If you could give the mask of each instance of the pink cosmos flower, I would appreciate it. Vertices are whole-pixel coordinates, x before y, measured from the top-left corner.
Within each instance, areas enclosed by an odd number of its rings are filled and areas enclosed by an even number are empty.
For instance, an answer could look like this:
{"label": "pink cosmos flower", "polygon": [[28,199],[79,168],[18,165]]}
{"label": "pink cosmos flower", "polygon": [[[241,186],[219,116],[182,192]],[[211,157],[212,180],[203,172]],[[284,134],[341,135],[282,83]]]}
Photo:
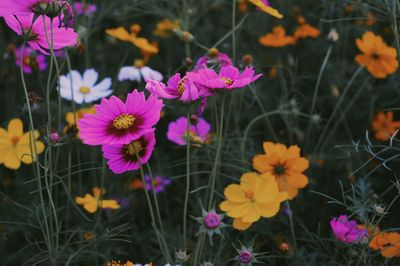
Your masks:
{"label": "pink cosmos flower", "polygon": [[74,5],[75,10],[76,10],[78,15],[83,15],[81,14],[88,16],[96,12],[97,8],[96,5],[92,4],[85,3],[79,2],[75,2]]}
{"label": "pink cosmos flower", "polygon": [[333,218],[330,222],[330,225],[332,230],[335,235],[336,238],[342,242],[347,243],[352,243],[357,242],[366,237],[368,233],[368,231],[364,228],[360,228],[356,221],[352,220],[348,220],[348,219],[347,215],[341,215],[337,218]]}
{"label": "pink cosmos flower", "polygon": [[[50,43],[51,41],[51,19],[47,17],[39,16],[34,21],[34,15],[32,12],[30,15],[24,16],[4,16],[5,21],[9,27],[19,35],[21,36],[25,35],[28,41],[27,42],[32,49],[39,51],[44,54],[49,55],[48,51],[50,48],[49,44],[46,38],[46,31]],[[54,50],[58,50],[68,46],[72,46],[77,43],[78,35],[73,29],[69,28],[58,28],[56,23],[61,19],[57,18],[52,20],[57,22],[55,23],[53,21],[53,46]],[[46,28],[43,26],[46,25]]]}
{"label": "pink cosmos flower", "polygon": [[196,68],[207,68],[207,65],[210,64],[217,64],[221,66],[232,65],[233,65],[231,58],[226,54],[224,53],[218,52],[216,56],[214,57],[207,55],[199,58],[196,64]]}
{"label": "pink cosmos flower", "polygon": [[189,73],[188,76],[193,80],[196,85],[199,84],[210,89],[212,93],[215,93],[214,89],[225,89],[230,90],[236,88],[240,88],[245,86],[253,82],[263,75],[262,74],[254,75],[254,69],[250,66],[246,67],[242,73],[235,67],[231,65],[223,66],[218,75],[214,69],[201,69]]}
{"label": "pink cosmos flower", "polygon": [[[187,131],[187,121],[186,117],[179,117],[176,121],[170,122],[168,126],[167,137],[169,140],[179,145],[186,145]],[[203,118],[199,118],[196,124],[191,124],[190,126],[189,135],[191,139],[191,142],[198,143],[200,144],[206,142],[210,132],[211,127],[209,123]]]}
{"label": "pink cosmos flower", "polygon": [[22,58],[22,68],[24,73],[31,73],[34,71],[42,71],[46,69],[47,67],[46,58],[43,54],[38,53],[29,47],[25,47],[23,51],[23,56],[21,53],[23,48],[19,47],[15,52],[16,61],[15,61],[17,66],[20,66],[21,62],[21,56]]}
{"label": "pink cosmos flower", "polygon": [[100,105],[95,105],[96,114],[85,114],[84,117],[78,120],[78,126],[80,130],[80,137],[85,144],[92,145],[103,145],[128,144],[145,133],[153,130],[152,127],[160,120],[160,114],[163,104],[161,100],[158,100],[156,96],[150,95],[146,101],[145,93],[135,90],[128,94],[125,103],[117,97],[113,95],[110,99],[102,98]]}
{"label": "pink cosmos flower", "polygon": [[[20,16],[27,16],[33,13],[41,15],[45,15],[51,18],[60,17],[65,13],[66,13],[68,20],[66,27],[73,25],[73,14],[71,6],[68,1],[60,0],[0,0],[0,17],[4,17],[13,15]],[[59,25],[62,25],[62,20],[59,20]]]}
{"label": "pink cosmos flower", "polygon": [[132,170],[136,170],[140,168],[137,156],[138,153],[141,164],[145,164],[150,158],[156,142],[155,138],[154,129],[150,130],[135,140],[129,142],[125,144],[107,145],[102,145],[103,156],[107,161],[108,166],[114,173],[119,174]]}
{"label": "pink cosmos flower", "polygon": [[189,102],[194,101],[205,95],[207,91],[204,87],[200,86],[196,86],[192,80],[186,74],[182,79],[180,73],[176,73],[167,81],[167,85],[159,81],[149,79],[145,79],[147,83],[145,88],[151,93],[155,95],[160,98],[167,99],[177,99],[184,102]]}

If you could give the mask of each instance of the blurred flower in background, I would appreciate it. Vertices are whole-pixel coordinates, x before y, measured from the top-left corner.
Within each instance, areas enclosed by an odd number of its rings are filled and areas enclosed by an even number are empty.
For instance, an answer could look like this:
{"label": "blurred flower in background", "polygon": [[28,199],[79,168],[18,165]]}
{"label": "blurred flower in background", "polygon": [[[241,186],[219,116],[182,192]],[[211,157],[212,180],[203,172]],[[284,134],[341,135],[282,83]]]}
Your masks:
{"label": "blurred flower in background", "polygon": [[79,104],[86,103],[90,103],[100,99],[108,96],[112,94],[111,83],[111,78],[106,78],[96,85],[98,78],[98,73],[93,69],[86,69],[82,76],[77,70],[71,70],[71,72],[66,75],[60,77],[60,85],[59,90],[61,97],[62,97],[68,100],[72,100]]}

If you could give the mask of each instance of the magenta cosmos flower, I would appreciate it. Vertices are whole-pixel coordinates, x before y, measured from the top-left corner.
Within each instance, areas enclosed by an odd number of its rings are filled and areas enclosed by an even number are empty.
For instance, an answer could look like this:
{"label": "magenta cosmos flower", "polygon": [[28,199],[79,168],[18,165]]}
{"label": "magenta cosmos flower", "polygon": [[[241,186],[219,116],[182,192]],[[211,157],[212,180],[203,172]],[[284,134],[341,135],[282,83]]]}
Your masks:
{"label": "magenta cosmos flower", "polygon": [[347,215],[341,215],[337,218],[333,218],[330,222],[330,225],[332,230],[335,235],[336,238],[342,242],[347,243],[352,243],[357,242],[359,241],[367,236],[368,232],[365,228],[360,228],[356,221],[352,220],[348,220],[348,219]]}
{"label": "magenta cosmos flower", "polygon": [[160,120],[160,114],[163,104],[161,100],[158,100],[156,96],[152,95],[146,100],[144,92],[134,91],[128,94],[125,103],[117,97],[113,95],[110,99],[102,98],[100,105],[95,105],[96,114],[85,114],[84,117],[78,120],[78,126],[80,130],[80,136],[84,143],[90,145],[101,145],[106,144],[110,145],[121,144],[127,144],[143,135],[143,134],[153,130],[152,127]]}
{"label": "magenta cosmos flower", "polygon": [[[32,13],[27,16],[4,16],[5,21],[9,27],[19,35],[27,37],[27,42],[32,49],[39,51],[44,54],[49,55],[48,51],[50,48],[46,38],[46,31],[50,43],[51,33],[51,19],[47,17],[39,16],[34,21],[34,14]],[[78,35],[73,29],[69,28],[61,28],[57,27],[57,22],[53,24],[53,46],[54,50],[58,50],[68,46],[72,46],[76,44],[78,39]],[[58,21],[61,19],[57,18],[52,21]],[[46,28],[44,26],[45,22]]]}
{"label": "magenta cosmos flower", "polygon": [[205,95],[207,91],[204,87],[200,86],[196,86],[192,80],[186,74],[182,79],[180,73],[176,73],[167,81],[167,85],[159,81],[149,79],[145,79],[147,83],[145,88],[151,93],[161,98],[166,99],[177,99],[184,102],[189,102],[194,101]]}
{"label": "magenta cosmos flower", "polygon": [[[187,121],[186,117],[179,117],[175,122],[170,122],[168,126],[167,137],[169,140],[179,145],[186,145],[187,131]],[[210,132],[211,127],[209,123],[203,118],[199,118],[196,124],[191,124],[190,126],[189,135],[191,139],[191,142],[200,143],[200,144],[206,142],[207,139]]]}
{"label": "magenta cosmos flower", "polygon": [[222,66],[218,75],[214,69],[201,69],[188,73],[189,77],[197,84],[207,87],[215,93],[214,89],[225,89],[230,90],[236,88],[240,88],[245,86],[251,83],[259,78],[263,74],[254,75],[254,70],[251,66],[246,67],[242,73],[235,67],[230,65]]}
{"label": "magenta cosmos flower", "polygon": [[42,54],[38,53],[29,47],[25,47],[22,55],[22,49],[20,46],[15,52],[16,61],[15,61],[17,66],[21,66],[21,56],[22,58],[22,68],[24,73],[31,73],[34,71],[42,71],[46,69],[47,68],[46,57]]}
{"label": "magenta cosmos flower", "polygon": [[83,15],[81,14],[88,16],[96,12],[97,9],[96,5],[92,4],[85,3],[79,2],[75,2],[74,5],[74,7],[78,15]]}
{"label": "magenta cosmos flower", "polygon": [[106,145],[102,145],[103,156],[107,161],[108,166],[114,173],[119,174],[132,170],[136,170],[140,168],[140,165],[138,161],[137,154],[139,157],[141,164],[145,164],[150,158],[154,148],[156,140],[155,139],[154,128],[138,138],[126,144]]}
{"label": "magenta cosmos flower", "polygon": [[208,64],[217,64],[220,66],[234,65],[233,64],[231,58],[226,54],[225,53],[217,52],[217,54],[215,56],[209,55],[204,56],[199,58],[196,64],[196,68],[207,68]]}

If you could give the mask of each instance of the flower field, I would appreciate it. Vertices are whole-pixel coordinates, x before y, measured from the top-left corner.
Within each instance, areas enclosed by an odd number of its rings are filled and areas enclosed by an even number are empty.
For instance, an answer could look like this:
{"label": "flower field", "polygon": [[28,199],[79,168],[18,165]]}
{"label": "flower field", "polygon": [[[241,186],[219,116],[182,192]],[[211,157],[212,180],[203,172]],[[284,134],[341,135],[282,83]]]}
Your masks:
{"label": "flower field", "polygon": [[398,73],[400,53],[400,1],[396,0],[172,0],[0,0],[0,265],[214,266],[235,265],[400,265],[400,216],[396,211],[400,206],[400,77]]}

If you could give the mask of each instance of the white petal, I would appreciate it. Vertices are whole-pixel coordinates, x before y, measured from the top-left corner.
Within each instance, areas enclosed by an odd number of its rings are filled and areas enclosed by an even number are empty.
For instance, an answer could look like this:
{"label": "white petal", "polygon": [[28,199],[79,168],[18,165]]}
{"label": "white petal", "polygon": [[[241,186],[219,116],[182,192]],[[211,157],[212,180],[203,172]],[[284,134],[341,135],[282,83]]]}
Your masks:
{"label": "white petal", "polygon": [[125,66],[120,69],[118,76],[118,80],[121,81],[128,80],[133,81],[135,80],[139,82],[141,81],[141,77],[140,72],[136,67],[132,66]]}
{"label": "white petal", "polygon": [[144,79],[144,80],[149,79],[155,80],[158,81],[162,81],[163,79],[163,75],[159,72],[150,68],[150,67],[145,66],[140,69],[142,75]]}
{"label": "white petal", "polygon": [[85,95],[84,102],[89,103],[91,103],[92,102],[108,96],[112,93],[112,90],[108,90],[104,91],[99,91],[93,92],[89,94]]}
{"label": "white petal", "polygon": [[74,91],[74,99],[73,99],[76,103],[81,104],[83,102],[84,96],[82,93],[79,92],[75,93]]}
{"label": "white petal", "polygon": [[73,70],[65,76],[70,79],[72,76],[72,83],[75,85],[80,87],[82,83],[82,78],[81,74],[77,71],[75,70]]}
{"label": "white petal", "polygon": [[95,84],[98,79],[98,73],[93,69],[87,69],[84,73],[83,77],[83,81],[82,83],[86,86],[90,88]]}
{"label": "white petal", "polygon": [[91,91],[97,92],[98,91],[104,91],[110,89],[110,88],[112,84],[111,78],[105,78],[105,79],[100,82],[100,83],[95,86],[92,87]]}

